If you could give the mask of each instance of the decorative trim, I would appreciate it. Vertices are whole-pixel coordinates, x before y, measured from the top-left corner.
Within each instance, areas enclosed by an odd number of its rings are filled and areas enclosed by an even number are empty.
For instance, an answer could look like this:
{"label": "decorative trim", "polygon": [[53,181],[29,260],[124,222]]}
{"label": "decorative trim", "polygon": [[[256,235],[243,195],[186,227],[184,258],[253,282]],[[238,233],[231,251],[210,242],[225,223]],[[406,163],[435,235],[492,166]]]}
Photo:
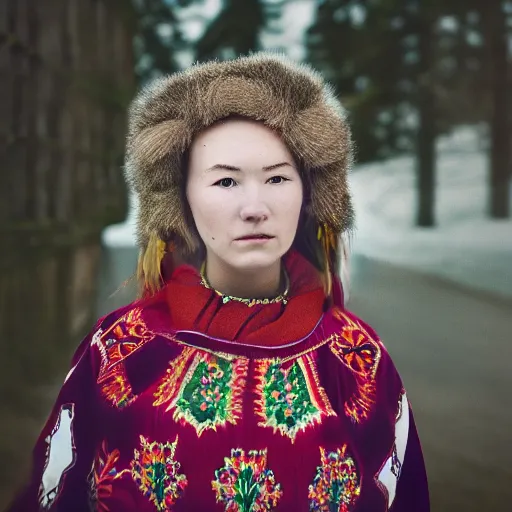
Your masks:
{"label": "decorative trim", "polygon": [[[61,406],[58,417],[50,435],[46,437],[45,441],[47,445],[46,452],[46,458],[39,488],[38,497],[39,504],[42,510],[49,510],[59,498],[63,489],[66,475],[74,466],[76,462],[76,447],[74,439],[73,424],[75,413],[75,403],[68,403]],[[59,448],[54,447],[54,443],[58,444]]]}
{"label": "decorative trim", "polygon": [[409,429],[409,406],[406,394],[403,389],[399,398],[396,416],[395,431],[394,440],[389,452],[388,456],[375,476],[374,479],[377,485],[385,497],[386,505],[386,512],[391,508],[396,495],[396,490],[404,461],[407,446]]}

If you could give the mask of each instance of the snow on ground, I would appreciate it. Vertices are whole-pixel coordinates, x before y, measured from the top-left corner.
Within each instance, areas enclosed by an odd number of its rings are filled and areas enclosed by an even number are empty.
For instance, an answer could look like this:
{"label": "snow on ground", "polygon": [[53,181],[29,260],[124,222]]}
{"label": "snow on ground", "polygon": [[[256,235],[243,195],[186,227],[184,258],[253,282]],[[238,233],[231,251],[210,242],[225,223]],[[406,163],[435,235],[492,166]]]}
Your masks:
{"label": "snow on ground", "polygon": [[[429,273],[472,287],[512,297],[512,220],[492,221],[487,217],[487,158],[481,148],[479,129],[463,128],[439,141],[436,213],[438,227],[430,229],[414,227],[415,201],[414,158],[406,156],[383,162],[357,167],[351,175],[351,184],[356,210],[357,229],[352,245],[354,253]],[[129,247],[135,245],[135,221],[136,205],[133,204],[127,222],[106,228],[103,237],[105,245],[112,247]]]}
{"label": "snow on ground", "polygon": [[130,196],[128,217],[125,222],[109,226],[103,231],[102,238],[103,245],[107,247],[119,247],[121,248],[136,247],[136,217],[138,209],[137,199],[133,196]]}
{"label": "snow on ground", "polygon": [[414,228],[416,197],[414,159],[408,156],[356,168],[351,177],[351,186],[354,197],[357,219],[357,229],[352,248],[355,253],[430,273],[476,288],[512,297],[512,220],[497,221],[488,219],[487,211],[488,195],[487,176],[487,157],[481,148],[481,135],[479,129],[468,127],[459,129],[451,137],[443,137],[438,143],[438,158],[436,212],[437,228]]}

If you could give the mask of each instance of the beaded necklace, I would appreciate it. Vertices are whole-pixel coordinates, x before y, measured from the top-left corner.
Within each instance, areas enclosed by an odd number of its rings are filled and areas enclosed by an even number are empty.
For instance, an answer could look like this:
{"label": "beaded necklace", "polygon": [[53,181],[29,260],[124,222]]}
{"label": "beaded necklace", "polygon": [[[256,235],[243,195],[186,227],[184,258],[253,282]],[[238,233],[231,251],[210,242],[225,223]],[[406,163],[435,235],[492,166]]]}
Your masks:
{"label": "beaded necklace", "polygon": [[201,283],[204,287],[213,291],[220,297],[222,298],[222,302],[225,304],[231,301],[239,302],[245,304],[249,307],[252,307],[256,305],[263,305],[279,303],[287,304],[290,283],[288,274],[287,274],[286,270],[283,271],[285,280],[285,290],[279,295],[273,298],[258,299],[242,298],[223,294],[211,286],[205,274],[206,264],[207,263],[203,262],[200,273],[201,277]]}

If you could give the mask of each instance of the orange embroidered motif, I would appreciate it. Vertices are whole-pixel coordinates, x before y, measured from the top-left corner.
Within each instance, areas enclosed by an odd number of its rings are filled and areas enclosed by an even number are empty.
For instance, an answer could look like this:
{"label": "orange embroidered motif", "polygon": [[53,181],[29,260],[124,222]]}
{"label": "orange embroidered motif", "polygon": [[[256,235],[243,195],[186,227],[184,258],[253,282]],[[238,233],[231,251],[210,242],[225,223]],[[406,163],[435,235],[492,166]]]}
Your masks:
{"label": "orange embroidered motif", "polygon": [[99,512],[109,512],[109,508],[105,502],[112,494],[112,488],[113,482],[118,476],[116,465],[120,457],[120,453],[117,449],[109,453],[107,447],[106,441],[103,441],[100,451],[96,457],[93,467],[89,476],[89,487],[90,509]]}
{"label": "orange embroidered motif", "polygon": [[125,370],[123,366],[118,366],[111,371],[106,379],[101,382],[100,387],[101,393],[108,402],[113,406],[121,409],[129,405],[137,398],[134,394],[131,386],[126,375]]}
{"label": "orange embroidered motif", "polygon": [[263,360],[257,362],[255,371],[258,384],[256,390],[259,396],[256,402],[256,414],[260,419],[259,426],[273,428],[274,432],[279,431],[283,436],[288,436],[293,443],[298,433],[317,423],[321,423],[323,417],[336,415],[331,406],[324,389],[320,384],[314,359],[310,353],[299,358],[285,368],[278,360]]}
{"label": "orange embroidered motif", "polygon": [[355,422],[360,423],[368,418],[375,402],[376,392],[376,375],[381,356],[381,349],[379,343],[372,339],[363,327],[351,319],[340,310],[336,310],[334,316],[345,323],[340,333],[332,334],[329,340],[329,347],[332,352],[352,373],[356,381],[356,392],[346,402],[344,406],[345,414]]}
{"label": "orange embroidered motif", "polygon": [[106,330],[100,329],[94,334],[91,345],[98,347],[101,357],[101,365],[98,377],[98,384],[108,378],[110,373],[115,366],[119,364],[128,356],[140,348],[141,346],[154,337],[153,332],[149,331],[142,317],[142,310],[139,308],[134,308],[120,318]]}
{"label": "orange embroidered motif", "polygon": [[168,403],[167,412],[174,406],[174,400],[178,392],[181,381],[187,370],[190,366],[196,349],[189,347],[184,347],[180,355],[170,362],[165,375],[157,390],[154,395],[155,399],[153,406],[159,406]]}
{"label": "orange embroidered motif", "polygon": [[134,308],[120,318],[106,330],[100,329],[93,336],[91,345],[98,348],[101,358],[101,362],[97,380],[101,393],[107,401],[116,407],[122,408],[130,404],[136,399],[126,375],[123,363],[126,358],[137,350],[154,336],[148,329],[142,318],[142,309]]}

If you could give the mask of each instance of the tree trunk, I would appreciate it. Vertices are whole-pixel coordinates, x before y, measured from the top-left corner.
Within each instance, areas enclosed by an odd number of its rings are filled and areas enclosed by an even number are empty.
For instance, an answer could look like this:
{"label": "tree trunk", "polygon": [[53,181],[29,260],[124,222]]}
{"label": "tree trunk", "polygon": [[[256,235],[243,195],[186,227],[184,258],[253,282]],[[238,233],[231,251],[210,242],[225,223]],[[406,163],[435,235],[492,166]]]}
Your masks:
{"label": "tree trunk", "polygon": [[436,139],[436,105],[433,88],[432,73],[433,65],[434,43],[433,24],[424,14],[419,20],[419,44],[420,66],[418,90],[418,120],[419,124],[417,138],[417,187],[418,197],[416,222],[418,226],[431,227],[435,225],[435,193],[436,159],[435,143]]}
{"label": "tree trunk", "polygon": [[508,38],[505,13],[503,12],[501,0],[490,0],[482,11],[486,22],[486,38],[488,42],[488,51],[491,67],[491,97],[490,130],[491,136],[489,182],[490,192],[489,213],[492,218],[500,219],[510,217],[510,149],[509,142],[510,122],[509,118],[510,110],[507,87],[508,81],[508,73],[507,50]]}
{"label": "tree trunk", "polygon": [[67,371],[71,355],[80,339],[93,325],[101,249],[101,232],[106,225],[125,220],[127,199],[120,165],[124,144],[126,103],[135,88],[132,52],[132,29],[128,28],[120,11],[129,9],[126,2],[103,0],[1,0],[0,5],[0,268],[0,459],[0,511],[5,506],[30,467],[31,448]]}

